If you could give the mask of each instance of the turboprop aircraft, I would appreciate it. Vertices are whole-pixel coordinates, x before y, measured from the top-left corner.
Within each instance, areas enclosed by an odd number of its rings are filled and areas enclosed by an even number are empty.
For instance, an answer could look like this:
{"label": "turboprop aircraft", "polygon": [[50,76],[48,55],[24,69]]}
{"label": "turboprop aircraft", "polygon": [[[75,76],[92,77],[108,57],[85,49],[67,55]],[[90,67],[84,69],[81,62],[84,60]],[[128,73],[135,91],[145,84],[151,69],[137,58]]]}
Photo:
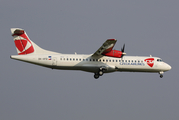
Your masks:
{"label": "turboprop aircraft", "polygon": [[125,56],[126,54],[124,51],[125,47],[125,43],[122,48],[121,51],[112,49],[117,41],[116,39],[107,39],[97,51],[92,54],[65,54],[49,51],[41,48],[32,41],[29,38],[24,30],[20,28],[11,28],[12,36],[13,36],[18,55],[11,55],[10,57],[13,59],[22,61],[37,65],[54,69],[67,70],[80,70],[82,71],[94,73],[94,78],[97,79],[105,73],[109,73],[118,71],[121,72],[146,72],[159,73],[161,78],[163,77],[163,73],[170,70],[171,66],[164,62],[163,62],[161,58],[149,56]]}

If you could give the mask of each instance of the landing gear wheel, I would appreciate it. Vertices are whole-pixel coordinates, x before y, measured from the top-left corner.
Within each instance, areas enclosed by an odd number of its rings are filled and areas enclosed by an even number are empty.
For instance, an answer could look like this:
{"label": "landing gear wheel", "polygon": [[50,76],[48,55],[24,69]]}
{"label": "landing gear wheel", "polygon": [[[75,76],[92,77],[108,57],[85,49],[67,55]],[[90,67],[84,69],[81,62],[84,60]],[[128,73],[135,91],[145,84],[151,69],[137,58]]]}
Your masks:
{"label": "landing gear wheel", "polygon": [[160,78],[163,78],[163,75],[161,73]]}
{"label": "landing gear wheel", "polygon": [[103,75],[103,71],[100,70],[99,73],[100,77],[101,76]]}
{"label": "landing gear wheel", "polygon": [[163,76],[163,73],[165,72],[161,71],[158,73],[160,74],[160,78],[164,77]]}
{"label": "landing gear wheel", "polygon": [[99,77],[99,74],[96,74],[95,72],[94,77],[96,79],[100,78]]}

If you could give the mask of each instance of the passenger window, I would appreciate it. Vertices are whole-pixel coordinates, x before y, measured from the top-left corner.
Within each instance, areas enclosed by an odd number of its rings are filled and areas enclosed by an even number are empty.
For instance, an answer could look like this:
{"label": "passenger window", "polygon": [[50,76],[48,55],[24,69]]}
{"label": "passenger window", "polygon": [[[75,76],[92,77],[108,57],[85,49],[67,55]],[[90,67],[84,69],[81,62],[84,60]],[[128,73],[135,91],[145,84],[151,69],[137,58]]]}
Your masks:
{"label": "passenger window", "polygon": [[105,61],[108,62],[108,60]]}
{"label": "passenger window", "polygon": [[127,61],[130,62],[130,60]]}
{"label": "passenger window", "polygon": [[114,60],[113,61],[114,63]]}
{"label": "passenger window", "polygon": [[124,61],[127,62],[127,60]]}

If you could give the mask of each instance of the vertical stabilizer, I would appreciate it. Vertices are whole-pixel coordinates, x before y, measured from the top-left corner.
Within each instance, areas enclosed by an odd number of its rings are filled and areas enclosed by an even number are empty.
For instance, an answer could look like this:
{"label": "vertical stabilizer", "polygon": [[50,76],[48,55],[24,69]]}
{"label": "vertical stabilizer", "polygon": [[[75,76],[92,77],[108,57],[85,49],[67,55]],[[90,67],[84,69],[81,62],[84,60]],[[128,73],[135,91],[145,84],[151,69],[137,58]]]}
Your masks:
{"label": "vertical stabilizer", "polygon": [[29,39],[28,35],[26,33],[23,29],[19,28],[11,28],[11,32],[14,39],[14,41],[17,51],[18,55],[22,55],[33,54],[58,54],[58,53],[46,50],[45,50],[41,48]]}

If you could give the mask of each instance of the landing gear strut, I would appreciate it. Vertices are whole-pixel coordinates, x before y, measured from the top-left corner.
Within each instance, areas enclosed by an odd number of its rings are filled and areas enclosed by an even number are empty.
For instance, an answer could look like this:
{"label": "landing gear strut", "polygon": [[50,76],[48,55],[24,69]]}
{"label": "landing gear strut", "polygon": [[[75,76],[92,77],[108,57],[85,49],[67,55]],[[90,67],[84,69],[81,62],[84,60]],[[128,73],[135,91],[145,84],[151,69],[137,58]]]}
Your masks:
{"label": "landing gear strut", "polygon": [[160,78],[163,78],[163,73],[165,72],[161,71],[158,73],[160,74]]}

